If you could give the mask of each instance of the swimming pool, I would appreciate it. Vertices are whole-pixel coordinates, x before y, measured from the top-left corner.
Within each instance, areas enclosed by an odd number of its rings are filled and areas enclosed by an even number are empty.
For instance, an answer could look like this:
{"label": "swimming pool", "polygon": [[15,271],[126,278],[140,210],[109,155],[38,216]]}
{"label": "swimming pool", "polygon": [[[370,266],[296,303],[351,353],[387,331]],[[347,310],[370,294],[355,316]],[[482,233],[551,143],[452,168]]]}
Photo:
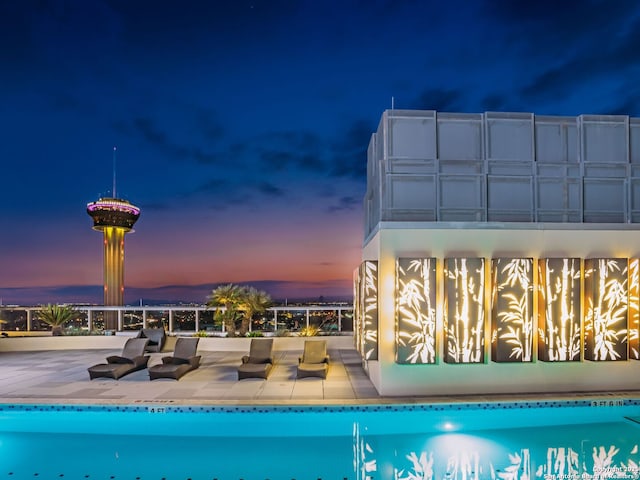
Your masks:
{"label": "swimming pool", "polygon": [[440,479],[473,480],[486,479],[525,480],[539,478],[547,480],[640,478],[640,400],[624,399],[523,402],[323,406],[213,406],[209,407],[144,404],[121,406],[69,405],[0,405],[0,479],[21,479],[250,480],[395,480]]}

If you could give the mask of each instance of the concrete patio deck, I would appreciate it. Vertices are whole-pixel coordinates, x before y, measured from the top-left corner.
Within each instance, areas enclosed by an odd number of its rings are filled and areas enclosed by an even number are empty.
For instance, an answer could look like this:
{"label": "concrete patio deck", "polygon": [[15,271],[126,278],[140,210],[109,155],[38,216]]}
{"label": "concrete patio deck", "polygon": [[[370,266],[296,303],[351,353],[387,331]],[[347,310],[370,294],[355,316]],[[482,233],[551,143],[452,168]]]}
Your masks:
{"label": "concrete patio deck", "polygon": [[[202,356],[200,368],[187,374],[178,381],[166,379],[150,381],[147,370],[135,372],[118,380],[104,379],[89,380],[88,366],[103,362],[108,355],[119,354],[120,349],[83,349],[28,351],[0,351],[0,403],[91,404],[116,404],[159,403],[181,405],[243,405],[247,404],[266,405],[305,405],[320,404],[333,405],[383,403],[440,403],[506,401],[540,399],[545,400],[575,398],[640,398],[640,391],[536,394],[441,396],[436,391],[432,397],[381,397],[364,370],[358,353],[352,348],[329,348],[331,366],[327,379],[312,378],[296,379],[296,367],[301,350],[275,350],[275,367],[267,380],[253,379],[237,380],[237,367],[246,351],[198,351]],[[149,366],[159,363],[166,352],[150,354]]]}
{"label": "concrete patio deck", "polygon": [[[150,381],[147,370],[135,372],[118,380],[104,379],[89,380],[87,368],[97,363],[104,363],[105,356],[121,353],[117,350],[73,350],[0,352],[0,402],[32,402],[55,403],[60,402],[127,403],[140,401],[202,404],[213,403],[289,403],[370,401],[378,398],[377,391],[363,370],[358,353],[354,350],[329,350],[331,366],[326,380],[315,378],[296,379],[296,367],[301,351],[275,351],[274,369],[267,380],[253,379],[237,380],[237,368],[246,352],[225,351],[221,352],[201,351],[202,359],[200,368],[187,374],[178,381],[165,379]],[[152,353],[148,366],[160,363],[165,353]]]}

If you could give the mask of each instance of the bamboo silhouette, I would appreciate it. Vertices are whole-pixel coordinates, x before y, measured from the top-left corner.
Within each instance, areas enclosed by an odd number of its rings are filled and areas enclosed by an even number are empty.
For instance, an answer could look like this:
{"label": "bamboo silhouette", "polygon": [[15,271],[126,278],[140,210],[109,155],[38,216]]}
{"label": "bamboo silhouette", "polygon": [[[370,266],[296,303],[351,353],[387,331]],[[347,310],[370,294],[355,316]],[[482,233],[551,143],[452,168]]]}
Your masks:
{"label": "bamboo silhouette", "polygon": [[[579,291],[576,282],[580,275],[578,259],[544,259],[544,276],[542,282],[542,287],[544,306],[546,331],[540,332],[547,352],[547,361],[570,361],[579,360],[580,350],[580,322],[577,317],[575,309],[579,307],[577,296]],[[561,261],[558,273],[554,267]]]}
{"label": "bamboo silhouette", "polygon": [[629,352],[632,359],[640,359],[640,307],[639,303],[640,277],[640,260],[634,259],[629,262],[629,348]]}
{"label": "bamboo silhouette", "polygon": [[[396,361],[412,363],[435,363],[435,329],[436,325],[435,308],[432,303],[433,292],[432,287],[435,259],[399,259],[397,263],[397,315],[396,338],[398,346],[410,347],[411,352],[406,358],[398,356]],[[405,270],[403,266],[408,260],[408,265]]]}
{"label": "bamboo silhouette", "polygon": [[[506,330],[496,338],[502,340],[509,344],[513,345],[509,358],[515,358],[524,361],[531,361],[533,344],[533,319],[530,312],[532,300],[531,259],[509,259],[501,270],[500,265],[505,262],[505,259],[497,259],[494,263],[494,313],[498,307],[504,308],[495,315],[504,328],[495,328],[497,336],[499,330]],[[502,298],[508,301],[507,309],[500,305],[499,300]],[[498,285],[498,272],[504,281]],[[499,353],[497,348],[495,354]]]}
{"label": "bamboo silhouette", "polygon": [[377,360],[377,320],[378,310],[377,269],[377,262],[367,261],[365,265],[364,292],[364,317],[363,350],[365,359]]}
{"label": "bamboo silhouette", "polygon": [[[454,309],[453,321],[448,321],[447,329],[448,359],[456,363],[476,363],[481,361],[484,348],[483,340],[484,326],[484,259],[478,259],[480,265],[478,269],[470,274],[467,264],[467,259],[449,259],[447,276],[453,282],[453,292],[448,288],[448,295],[453,297]],[[478,288],[476,293],[474,277],[478,277]],[[472,314],[476,316],[476,321],[472,322]],[[449,309],[451,309],[451,299],[449,299]],[[449,267],[453,264],[453,270]]]}

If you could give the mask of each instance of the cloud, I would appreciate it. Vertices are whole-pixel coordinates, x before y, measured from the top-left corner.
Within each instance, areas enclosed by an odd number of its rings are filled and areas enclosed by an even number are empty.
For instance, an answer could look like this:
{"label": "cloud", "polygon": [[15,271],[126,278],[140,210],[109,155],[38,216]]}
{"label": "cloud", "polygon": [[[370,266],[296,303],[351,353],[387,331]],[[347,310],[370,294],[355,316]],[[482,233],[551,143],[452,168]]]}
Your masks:
{"label": "cloud", "polygon": [[338,199],[338,205],[332,205],[328,207],[328,211],[332,213],[335,212],[349,210],[353,210],[361,206],[363,200],[350,196],[344,196]]}
{"label": "cloud", "polygon": [[279,197],[284,196],[284,191],[280,188],[268,182],[261,182],[257,187],[258,190],[265,195],[272,197]]}
{"label": "cloud", "polygon": [[[568,0],[560,2],[545,0],[530,2],[515,2],[508,0],[490,0],[485,2],[485,13],[490,21],[496,22],[495,35],[502,40],[504,58],[513,58],[516,65],[521,60],[519,71],[514,73],[514,81],[521,83],[517,97],[527,105],[535,105],[538,111],[540,103],[546,101],[556,106],[572,95],[578,95],[583,88],[604,90],[614,78],[618,78],[625,72],[636,75],[635,70],[640,64],[640,5],[633,0],[622,0],[614,2],[603,0]],[[517,79],[520,74],[525,81]]]}
{"label": "cloud", "polygon": [[618,115],[640,116],[640,88],[634,81],[630,81],[629,84],[625,84],[621,86],[615,97],[616,102],[612,104],[608,105],[607,112],[611,114]]}
{"label": "cloud", "polygon": [[322,159],[322,142],[316,133],[305,131],[292,131],[273,131],[256,137],[250,141],[260,160],[259,168],[263,171],[279,171],[294,168],[298,171],[319,173],[326,170],[326,165]]}
{"label": "cloud", "polygon": [[488,111],[499,111],[504,110],[508,102],[506,98],[502,95],[497,93],[492,93],[494,94],[489,94],[480,100],[481,111],[485,112]]}
{"label": "cloud", "polygon": [[434,110],[441,112],[457,112],[463,110],[463,93],[459,90],[455,89],[437,88],[430,88],[424,90],[417,98],[410,103],[410,109]]}
{"label": "cloud", "polygon": [[[606,43],[615,32],[619,32],[625,23],[637,13],[639,4],[634,0],[620,0],[613,2],[606,0],[564,0],[560,2],[553,0],[538,0],[534,2],[521,2],[509,0],[486,0],[484,12],[499,23],[499,28],[510,32],[510,39],[528,47],[532,51],[540,51],[554,55],[572,50],[576,45],[582,45],[586,38],[592,38],[594,34]],[[602,37],[596,33],[601,31]]]}
{"label": "cloud", "polygon": [[338,138],[331,146],[331,154],[330,159],[331,165],[329,173],[331,177],[344,177],[359,180],[364,184],[366,180],[367,150],[368,146],[374,127],[370,122],[363,120],[355,120],[351,124],[344,132],[341,138]]}
{"label": "cloud", "polygon": [[[170,139],[168,134],[159,127],[151,118],[145,117],[136,117],[133,121],[133,125],[126,130],[138,135],[149,144],[153,146],[166,155],[171,159],[178,160],[191,160],[203,164],[215,164],[220,162],[220,156],[206,151],[195,146],[185,146]],[[219,137],[222,133],[217,131],[213,133],[213,127],[209,125],[206,130],[209,135],[214,134]],[[117,127],[121,128],[124,126],[120,123]]]}
{"label": "cloud", "polygon": [[225,192],[231,189],[232,185],[228,181],[218,178],[210,179],[196,187],[196,189],[192,192],[203,193],[212,193]]}

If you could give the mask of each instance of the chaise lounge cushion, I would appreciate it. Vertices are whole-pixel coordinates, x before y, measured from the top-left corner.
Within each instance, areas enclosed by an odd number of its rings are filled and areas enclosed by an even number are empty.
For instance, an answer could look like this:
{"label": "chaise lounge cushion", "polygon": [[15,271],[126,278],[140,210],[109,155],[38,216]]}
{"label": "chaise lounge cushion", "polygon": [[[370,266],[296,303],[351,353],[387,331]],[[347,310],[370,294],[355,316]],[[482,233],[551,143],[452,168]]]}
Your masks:
{"label": "chaise lounge cushion", "polygon": [[201,356],[196,355],[199,337],[178,337],[176,342],[173,356],[166,356],[162,358],[162,364],[154,365],[149,368],[150,380],[162,378],[166,378],[178,380],[183,376],[190,371],[198,368],[200,364]]}
{"label": "chaise lounge cushion", "polygon": [[129,338],[126,342],[121,355],[108,356],[106,360],[108,363],[98,364],[88,368],[90,379],[99,378],[112,378],[116,380],[132,372],[146,368],[149,360],[149,356],[144,354],[148,339],[144,338]]}
{"label": "chaise lounge cushion", "polygon": [[299,364],[297,370],[297,378],[314,377],[326,378],[328,372],[330,359],[326,349],[326,341],[322,340],[309,340],[305,342],[304,347],[303,356],[299,358]]}
{"label": "chaise lounge cushion", "polygon": [[164,346],[166,339],[166,333],[164,328],[143,328],[139,333],[139,338],[148,338],[148,343],[146,349],[147,352],[160,352]]}
{"label": "chaise lounge cushion", "polygon": [[242,363],[238,368],[238,380],[249,378],[259,378],[264,379],[268,378],[273,366],[274,361],[272,356],[273,342],[273,338],[261,339],[253,338],[251,341],[249,355],[242,356]]}

